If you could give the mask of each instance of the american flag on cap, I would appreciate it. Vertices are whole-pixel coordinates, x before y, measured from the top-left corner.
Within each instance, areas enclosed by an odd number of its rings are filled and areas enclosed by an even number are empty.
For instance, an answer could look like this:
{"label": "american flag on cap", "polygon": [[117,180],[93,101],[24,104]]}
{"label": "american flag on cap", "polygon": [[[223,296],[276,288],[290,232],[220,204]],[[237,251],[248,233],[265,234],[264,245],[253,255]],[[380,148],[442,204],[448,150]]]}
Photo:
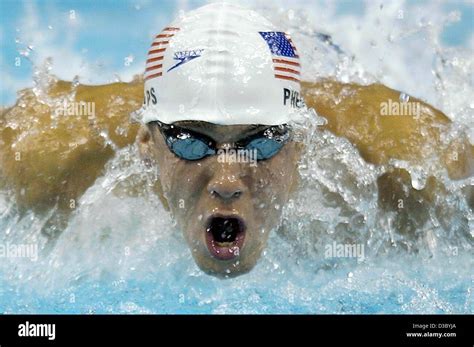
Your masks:
{"label": "american flag on cap", "polygon": [[148,53],[146,64],[145,77],[144,75],[145,80],[156,78],[162,76],[163,70],[163,61],[165,52],[168,46],[171,39],[177,31],[181,30],[176,27],[165,27],[161,33],[156,36],[154,40]]}
{"label": "american flag on cap", "polygon": [[276,78],[300,83],[300,69],[299,56],[295,47],[290,37],[285,32],[258,32],[266,42],[272,54],[275,77]]}

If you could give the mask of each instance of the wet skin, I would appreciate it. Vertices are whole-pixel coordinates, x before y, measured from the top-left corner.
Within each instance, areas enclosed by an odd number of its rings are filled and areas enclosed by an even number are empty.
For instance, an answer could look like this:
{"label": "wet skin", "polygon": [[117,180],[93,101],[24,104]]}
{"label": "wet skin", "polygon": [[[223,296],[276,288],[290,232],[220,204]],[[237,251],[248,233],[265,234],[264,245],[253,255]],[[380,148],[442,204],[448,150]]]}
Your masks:
{"label": "wet skin", "polygon": [[[217,156],[210,156],[198,161],[187,161],[179,158],[169,150],[157,125],[149,125],[147,131],[141,133],[141,149],[159,168],[161,189],[165,200],[184,235],[196,262],[203,271],[213,275],[231,277],[247,272],[253,268],[266,245],[270,232],[278,223],[282,206],[287,202],[297,174],[298,145],[290,140],[273,158],[258,162],[254,167],[249,163],[219,162]],[[246,226],[243,241],[235,255],[226,260],[210,251],[207,231],[209,220],[213,217],[237,217]],[[197,122],[177,122],[176,125],[210,137],[217,143],[217,148],[232,147],[235,142],[263,130],[266,126],[231,125],[226,126]]]}
{"label": "wet skin", "polygon": [[[96,106],[96,117],[61,117],[53,119],[53,110],[39,100],[31,90],[24,90],[15,106],[0,110],[0,189],[7,188],[13,192],[20,214],[31,210],[38,214],[50,213],[52,208],[59,208],[41,230],[52,238],[66,228],[71,212],[70,201],[80,202],[81,195],[105,172],[104,166],[115,155],[115,149],[108,145],[100,134],[106,133],[116,148],[132,145],[137,137],[142,157],[153,159],[163,177],[156,184],[165,209],[169,206],[185,234],[196,261],[205,271],[223,276],[244,273],[254,265],[262,251],[271,227],[278,224],[280,211],[274,208],[277,203],[283,205],[290,191],[297,186],[297,175],[292,171],[296,166],[295,144],[289,143],[274,157],[253,168],[246,164],[232,164],[218,163],[216,157],[210,157],[198,162],[183,162],[168,150],[158,129],[149,129],[129,122],[129,114],[140,107],[143,99],[143,80],[137,80],[131,83],[117,83],[100,86],[77,86],[75,101],[94,102]],[[392,158],[419,165],[425,165],[428,148],[436,155],[452,179],[462,179],[474,175],[474,147],[465,136],[458,137],[447,146],[443,145],[442,136],[452,123],[442,112],[416,98],[422,105],[420,117],[393,117],[381,116],[379,111],[381,102],[399,99],[400,92],[378,84],[363,86],[326,80],[315,82],[303,82],[302,89],[306,104],[328,120],[322,128],[347,139],[357,147],[363,160],[376,165],[387,165]],[[397,215],[394,225],[399,232],[409,232],[429,217],[427,210],[443,192],[443,184],[432,176],[423,190],[405,189],[412,186],[408,172],[403,170],[390,170],[377,179],[379,194],[379,208],[391,210]],[[216,260],[205,245],[205,214],[213,214],[213,208],[227,213],[233,209],[246,221],[247,230],[237,266],[235,260]],[[201,125],[197,131],[215,138],[219,142],[230,142],[255,130],[247,126],[205,127]],[[71,82],[58,81],[52,85],[48,93],[51,98],[67,97],[73,91]],[[242,186],[243,192],[237,199],[211,194],[207,188],[214,185],[222,192],[235,190],[235,186]],[[466,200],[474,209],[474,190],[472,186],[465,189]],[[140,195],[144,188],[139,186],[114,194]],[[408,207],[400,211],[398,201],[402,198]],[[407,220],[417,221],[411,229]],[[257,232],[263,228],[268,231],[263,234]],[[118,97],[123,103],[112,102]],[[181,124],[191,128],[193,124]],[[166,199],[161,192],[162,184]]]}

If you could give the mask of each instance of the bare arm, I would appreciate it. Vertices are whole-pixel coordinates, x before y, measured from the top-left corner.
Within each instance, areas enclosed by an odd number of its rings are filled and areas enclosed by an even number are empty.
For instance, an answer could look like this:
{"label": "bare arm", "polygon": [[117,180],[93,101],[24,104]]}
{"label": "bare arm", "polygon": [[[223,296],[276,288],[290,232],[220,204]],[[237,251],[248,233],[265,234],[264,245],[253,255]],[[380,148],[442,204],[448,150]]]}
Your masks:
{"label": "bare arm", "polygon": [[[31,90],[25,90],[13,108],[3,110],[0,116],[0,174],[3,184],[14,189],[19,207],[23,209],[33,209],[40,212],[58,204],[60,209],[68,209],[72,199],[76,201],[101,173],[105,164],[113,155],[114,151],[111,146],[107,145],[101,133],[106,134],[118,149],[133,142],[137,133],[138,125],[130,125],[128,113],[140,107],[142,100],[142,82],[118,83],[101,86],[79,86],[74,101],[94,103],[95,118],[87,114],[77,115],[56,115],[57,107],[64,107],[62,102],[54,106],[50,106],[39,101]],[[71,92],[71,83],[59,81],[49,91],[49,97],[59,97],[67,95]]]}
{"label": "bare arm", "polygon": [[[447,144],[442,143],[441,134],[449,130],[451,122],[442,112],[411,96],[409,102],[420,104],[419,113],[415,115],[383,115],[382,109],[389,99],[398,103],[401,93],[379,84],[364,86],[352,84],[345,84],[329,80],[314,83],[303,83],[303,92],[307,104],[329,121],[324,127],[338,136],[347,138],[357,147],[362,157],[368,162],[375,164],[388,164],[390,159],[402,160],[414,165],[426,166],[427,158],[437,158],[439,167],[446,169],[450,178],[455,180],[466,178],[474,174],[474,146],[470,144],[466,136],[462,136]],[[437,196],[446,194],[444,185],[432,176],[428,178],[426,186],[422,190],[411,189],[411,176],[406,170],[395,168],[378,177],[379,199],[379,207],[397,212],[396,225],[401,232],[409,232],[422,225],[428,217],[428,208],[435,200]],[[469,205],[474,207],[474,190],[472,186],[465,188],[464,192]],[[404,208],[399,207],[402,200]]]}
{"label": "bare arm", "polygon": [[[143,84],[141,80],[130,83],[117,83],[100,86],[78,86],[75,101],[95,102],[95,117],[81,116],[57,116],[54,122],[54,109],[39,102],[30,90],[25,91],[14,107],[2,111],[0,118],[0,173],[3,183],[14,189],[20,206],[41,211],[58,204],[62,208],[67,208],[72,198],[77,200],[102,172],[104,165],[113,156],[114,150],[105,143],[99,132],[105,131],[115,145],[120,148],[134,142],[138,129],[138,125],[130,125],[128,113],[140,107],[143,95]],[[328,119],[327,129],[339,136],[347,137],[359,150],[363,158],[369,162],[379,164],[387,163],[390,157],[420,163],[426,155],[420,148],[438,149],[439,136],[443,126],[449,125],[450,121],[443,113],[424,103],[420,117],[388,117],[380,115],[380,103],[389,99],[398,100],[400,93],[379,84],[364,86],[336,82],[327,80],[314,83],[303,82],[303,93],[307,104]],[[446,151],[440,154],[452,178],[463,178],[473,173],[474,148],[463,138],[449,149],[458,153],[457,161]],[[71,83],[60,81],[50,89],[51,98],[71,93]],[[388,197],[392,185],[380,183]],[[422,128],[429,134],[422,137]]]}

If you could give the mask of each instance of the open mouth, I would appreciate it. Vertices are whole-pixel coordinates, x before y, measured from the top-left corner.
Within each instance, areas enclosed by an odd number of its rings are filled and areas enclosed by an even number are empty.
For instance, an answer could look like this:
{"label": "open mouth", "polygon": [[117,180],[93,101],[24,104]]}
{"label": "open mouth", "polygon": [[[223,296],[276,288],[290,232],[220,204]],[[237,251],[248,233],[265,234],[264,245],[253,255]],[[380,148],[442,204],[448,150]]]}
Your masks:
{"label": "open mouth", "polygon": [[245,223],[241,218],[234,216],[212,216],[208,219],[206,231],[206,243],[211,255],[220,260],[229,260],[239,256],[244,241],[246,228]]}

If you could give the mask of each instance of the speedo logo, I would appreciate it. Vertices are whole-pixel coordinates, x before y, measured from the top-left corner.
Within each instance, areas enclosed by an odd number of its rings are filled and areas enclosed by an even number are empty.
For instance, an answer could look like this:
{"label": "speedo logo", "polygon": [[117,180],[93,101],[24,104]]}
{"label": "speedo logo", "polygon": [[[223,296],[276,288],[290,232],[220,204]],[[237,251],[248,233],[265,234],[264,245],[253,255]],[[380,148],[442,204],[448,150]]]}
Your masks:
{"label": "speedo logo", "polygon": [[201,56],[204,49],[195,49],[197,50],[192,50],[176,52],[175,51],[173,59],[178,61],[178,63],[166,71],[168,72],[188,62]]}
{"label": "speedo logo", "polygon": [[291,90],[287,88],[283,88],[283,102],[285,106],[289,105],[294,108],[300,108],[304,106],[304,101],[299,92],[294,90]]}

